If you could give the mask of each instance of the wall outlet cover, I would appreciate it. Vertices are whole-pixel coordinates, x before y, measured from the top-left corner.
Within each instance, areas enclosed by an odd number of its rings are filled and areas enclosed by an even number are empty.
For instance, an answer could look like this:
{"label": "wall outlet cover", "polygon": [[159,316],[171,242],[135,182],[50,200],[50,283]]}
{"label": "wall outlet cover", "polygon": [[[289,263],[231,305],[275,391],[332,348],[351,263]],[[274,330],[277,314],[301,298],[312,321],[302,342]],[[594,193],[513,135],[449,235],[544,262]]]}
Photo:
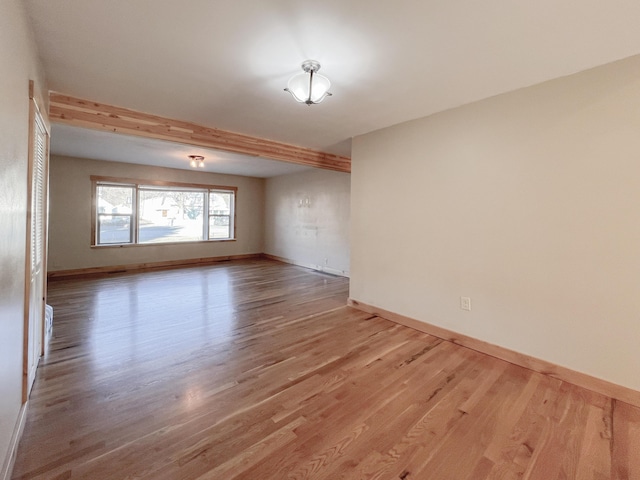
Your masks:
{"label": "wall outlet cover", "polygon": [[471,311],[471,301],[470,297],[460,297],[460,308],[467,311]]}

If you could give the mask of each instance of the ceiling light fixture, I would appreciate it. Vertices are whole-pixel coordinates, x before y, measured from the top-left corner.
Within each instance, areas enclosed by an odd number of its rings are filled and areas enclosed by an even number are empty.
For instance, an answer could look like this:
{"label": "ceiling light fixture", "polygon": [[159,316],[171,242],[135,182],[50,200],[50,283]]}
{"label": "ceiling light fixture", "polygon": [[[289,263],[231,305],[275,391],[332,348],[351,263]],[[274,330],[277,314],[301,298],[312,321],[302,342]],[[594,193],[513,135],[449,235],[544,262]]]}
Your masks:
{"label": "ceiling light fixture", "polygon": [[284,90],[290,93],[297,102],[309,105],[320,103],[328,96],[333,95],[328,91],[331,84],[328,78],[321,75],[317,74],[321,66],[319,62],[312,60],[307,60],[302,63],[301,67],[304,72],[293,76],[289,81],[287,86]]}
{"label": "ceiling light fixture", "polygon": [[190,166],[194,168],[204,168],[204,156],[196,155],[189,155],[190,162]]}

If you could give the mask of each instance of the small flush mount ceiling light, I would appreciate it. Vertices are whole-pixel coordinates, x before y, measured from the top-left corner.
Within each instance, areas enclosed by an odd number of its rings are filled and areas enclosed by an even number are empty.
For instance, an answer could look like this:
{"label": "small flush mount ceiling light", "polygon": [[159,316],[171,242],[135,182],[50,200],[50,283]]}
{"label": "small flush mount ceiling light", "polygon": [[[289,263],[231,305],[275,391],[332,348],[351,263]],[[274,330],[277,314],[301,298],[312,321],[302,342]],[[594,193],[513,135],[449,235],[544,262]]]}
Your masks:
{"label": "small flush mount ceiling light", "polygon": [[196,155],[189,155],[190,162],[190,166],[194,168],[204,168],[204,156]]}
{"label": "small flush mount ceiling light", "polygon": [[293,76],[289,81],[285,90],[291,94],[297,102],[309,105],[320,103],[328,96],[333,95],[328,91],[331,84],[328,78],[321,75],[317,74],[321,66],[317,61],[311,60],[307,60],[302,63],[301,67],[304,72]]}

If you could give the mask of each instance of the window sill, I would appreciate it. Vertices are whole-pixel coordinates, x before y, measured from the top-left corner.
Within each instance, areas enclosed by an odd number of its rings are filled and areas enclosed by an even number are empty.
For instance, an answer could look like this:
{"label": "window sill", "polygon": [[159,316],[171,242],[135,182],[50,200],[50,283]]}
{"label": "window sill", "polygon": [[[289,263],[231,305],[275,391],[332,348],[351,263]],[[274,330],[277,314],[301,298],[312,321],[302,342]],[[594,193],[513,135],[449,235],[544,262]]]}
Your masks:
{"label": "window sill", "polygon": [[206,244],[226,242],[234,242],[238,239],[212,239],[210,240],[191,241],[171,242],[141,243],[107,244],[97,245],[93,244],[89,247],[96,249],[109,248],[127,248],[134,247],[167,246],[183,245]]}

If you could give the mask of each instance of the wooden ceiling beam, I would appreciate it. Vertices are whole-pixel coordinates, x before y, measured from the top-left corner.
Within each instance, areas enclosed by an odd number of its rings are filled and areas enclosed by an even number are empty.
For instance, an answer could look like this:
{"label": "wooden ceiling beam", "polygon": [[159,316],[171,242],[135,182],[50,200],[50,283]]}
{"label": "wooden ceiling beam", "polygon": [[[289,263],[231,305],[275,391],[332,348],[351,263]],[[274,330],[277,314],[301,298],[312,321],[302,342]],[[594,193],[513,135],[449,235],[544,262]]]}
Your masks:
{"label": "wooden ceiling beam", "polygon": [[269,140],[221,130],[192,123],[158,116],[51,92],[50,96],[49,115],[51,122],[98,130],[157,139],[244,154],[320,168],[346,172],[351,172],[351,162],[350,158]]}

